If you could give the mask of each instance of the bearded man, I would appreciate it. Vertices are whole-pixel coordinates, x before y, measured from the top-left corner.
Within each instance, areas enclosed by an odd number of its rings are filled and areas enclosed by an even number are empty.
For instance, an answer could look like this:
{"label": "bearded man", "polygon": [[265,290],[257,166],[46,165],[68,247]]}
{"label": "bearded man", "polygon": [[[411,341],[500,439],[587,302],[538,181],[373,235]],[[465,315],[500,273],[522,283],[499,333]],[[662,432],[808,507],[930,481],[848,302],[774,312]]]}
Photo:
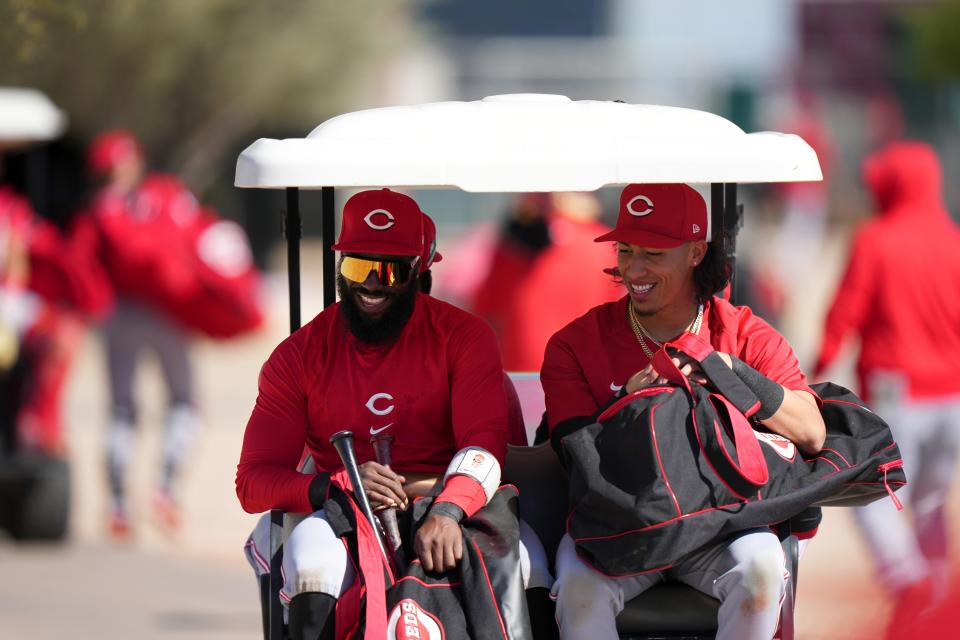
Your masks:
{"label": "bearded man", "polygon": [[[424,261],[424,215],[412,198],[386,189],[359,192],[344,205],[342,231],[334,249],[341,252],[337,283],[341,299],[279,345],[261,370],[258,398],[246,429],[237,475],[237,492],[244,510],[254,513],[274,508],[308,514],[284,540],[284,586],[280,597],[288,605],[291,638],[332,638],[336,600],[358,579],[346,548],[335,535],[324,509],[331,473],[343,466],[329,436],[346,428],[354,432],[363,487],[374,509],[390,507],[404,510],[415,496],[437,495],[411,546],[427,572],[442,573],[455,568],[465,554],[460,522],[484,508],[497,489],[508,436],[508,404],[500,356],[492,330],[481,319],[420,292],[420,275]],[[376,464],[370,437],[383,433],[394,436],[391,466]],[[303,474],[297,468],[304,449],[316,465],[317,473]],[[530,561],[522,572],[525,586],[530,586]],[[526,541],[521,542],[521,559],[529,558]]]}

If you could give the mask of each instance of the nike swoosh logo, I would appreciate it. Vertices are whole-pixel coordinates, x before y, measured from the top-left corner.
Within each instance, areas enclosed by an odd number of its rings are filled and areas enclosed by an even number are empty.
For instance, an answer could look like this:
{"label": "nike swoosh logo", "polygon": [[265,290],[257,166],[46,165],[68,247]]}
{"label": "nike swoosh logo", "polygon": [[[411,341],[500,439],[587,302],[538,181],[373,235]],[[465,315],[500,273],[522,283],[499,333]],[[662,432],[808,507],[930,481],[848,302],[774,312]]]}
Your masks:
{"label": "nike swoosh logo", "polygon": [[376,429],[372,427],[370,427],[370,435],[376,435],[385,430],[391,427],[394,423],[389,423],[389,424],[383,427]]}
{"label": "nike swoosh logo", "polygon": [[622,390],[623,386],[624,385],[617,385],[611,382],[610,386],[610,390],[614,393],[618,393]]}

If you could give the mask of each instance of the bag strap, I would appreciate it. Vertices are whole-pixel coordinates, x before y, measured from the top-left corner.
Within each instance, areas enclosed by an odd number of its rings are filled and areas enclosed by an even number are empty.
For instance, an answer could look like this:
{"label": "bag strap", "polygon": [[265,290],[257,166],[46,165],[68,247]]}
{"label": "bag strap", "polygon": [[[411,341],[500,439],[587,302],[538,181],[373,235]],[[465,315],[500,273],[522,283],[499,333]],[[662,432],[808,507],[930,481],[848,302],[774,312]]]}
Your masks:
{"label": "bag strap", "polygon": [[[696,425],[702,451],[720,478],[735,492],[745,498],[767,483],[769,477],[765,458],[748,419],[759,409],[760,403],[756,396],[724,362],[708,342],[688,331],[675,340],[664,344],[654,357],[654,368],[669,381],[682,386],[694,397],[689,381],[672,361],[669,349],[675,349],[699,363],[706,376],[719,392],[709,395],[717,416],[722,423]],[[735,456],[728,451],[721,429],[725,430],[733,441]]]}
{"label": "bag strap", "polygon": [[[362,582],[362,590],[366,594],[364,640],[376,640],[387,637],[386,589],[391,585],[386,585],[386,578],[390,569],[379,546],[375,541],[376,533],[354,501],[350,499],[350,505],[354,513],[359,561],[359,580],[354,581],[354,586]],[[348,475],[345,470],[341,469],[331,475],[331,482],[341,489],[347,496],[353,489]],[[336,627],[339,630],[346,627],[339,624],[343,621],[338,619]],[[348,609],[344,608],[341,617],[346,617]],[[355,597],[359,598],[361,592],[355,591]],[[350,609],[349,614],[356,613]]]}
{"label": "bag strap", "polygon": [[[759,442],[747,418],[723,396],[711,393],[710,398],[720,422],[715,421],[711,424],[696,424],[702,450],[721,479],[740,496],[745,498],[767,483],[769,476],[767,464]],[[725,424],[730,426],[728,433],[732,438],[736,456],[730,455],[721,431]]]}
{"label": "bag strap", "polygon": [[675,349],[699,363],[706,376],[722,395],[748,419],[760,409],[760,402],[755,395],[725,363],[707,341],[689,332],[685,332],[676,339],[663,344],[662,348],[654,354],[653,365],[659,374],[671,382],[684,387],[687,391],[691,392],[689,381],[679,370],[673,362],[667,349]]}

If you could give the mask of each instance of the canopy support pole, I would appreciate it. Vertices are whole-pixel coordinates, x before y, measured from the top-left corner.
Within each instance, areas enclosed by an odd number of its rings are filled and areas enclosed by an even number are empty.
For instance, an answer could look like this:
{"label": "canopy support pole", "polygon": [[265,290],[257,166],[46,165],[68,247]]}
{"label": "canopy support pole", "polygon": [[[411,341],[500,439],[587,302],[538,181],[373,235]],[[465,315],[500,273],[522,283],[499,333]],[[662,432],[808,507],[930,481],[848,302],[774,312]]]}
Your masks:
{"label": "canopy support pole", "polygon": [[335,238],[335,208],[334,187],[322,187],[321,192],[322,237],[323,249],[322,267],[323,279],[323,304],[325,309],[336,302],[336,278],[335,253],[332,248]]}
{"label": "canopy support pole", "polygon": [[302,228],[299,201],[299,189],[295,187],[286,187],[286,201],[287,205],[284,218],[284,233],[287,243],[288,289],[290,330],[291,334],[301,327],[300,255],[300,241],[302,234]]}
{"label": "canopy support pole", "polygon": [[735,304],[737,299],[736,292],[736,241],[739,230],[742,225],[742,206],[737,201],[737,183],[711,183],[711,217],[712,241],[719,239],[721,243],[720,248],[725,254],[731,265],[730,301]]}
{"label": "canopy support pole", "polygon": [[[302,227],[299,202],[299,189],[295,187],[286,187],[286,207],[283,220],[283,231],[287,246],[288,294],[290,333],[296,332],[301,325],[300,266],[300,241],[302,234]],[[267,619],[266,623],[267,637],[271,640],[281,640],[283,633],[283,611],[279,596],[282,585],[281,571],[283,555],[281,538],[284,520],[284,511],[273,508],[270,512],[269,542],[270,546],[270,571],[268,579],[269,584],[266,596]]]}

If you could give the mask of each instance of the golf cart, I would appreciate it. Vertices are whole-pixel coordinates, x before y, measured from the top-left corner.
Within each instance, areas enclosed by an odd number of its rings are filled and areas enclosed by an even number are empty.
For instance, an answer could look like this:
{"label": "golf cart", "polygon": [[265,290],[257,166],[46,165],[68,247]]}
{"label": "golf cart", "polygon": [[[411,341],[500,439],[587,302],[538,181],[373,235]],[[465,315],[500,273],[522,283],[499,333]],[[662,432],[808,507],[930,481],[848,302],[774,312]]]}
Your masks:
{"label": "golf cart", "polygon": [[[0,214],[0,339],[4,365],[0,366],[0,493],[0,526],[16,540],[57,540],[63,538],[67,531],[70,498],[70,476],[68,463],[61,450],[47,451],[44,445],[28,446],[24,444],[18,420],[31,375],[31,359],[24,351],[25,322],[30,308],[35,307],[35,296],[23,289],[7,268],[17,259],[13,256],[22,249],[12,232],[14,215]],[[46,96],[36,90],[0,88],[0,154],[35,143],[53,140],[60,135],[65,125],[65,116]],[[8,193],[8,204],[16,198]],[[0,175],[3,170],[0,157]]]}
{"label": "golf cart", "polygon": [[[299,190],[321,189],[324,306],[335,302],[335,216],[334,189],[384,187],[413,188],[457,188],[469,192],[505,192],[594,191],[602,187],[638,183],[688,183],[709,185],[713,236],[732,259],[742,211],[737,202],[737,184],[822,180],[819,164],[813,149],[797,136],[770,132],[748,134],[720,116],[690,109],[596,101],[573,101],[563,96],[523,94],[488,97],[476,102],[447,102],[359,111],[330,119],[303,139],[257,140],[238,159],[235,183],[238,187],[286,190],[285,232],[287,241],[291,332],[300,327],[299,243],[301,218]],[[654,588],[629,602],[617,621],[622,638],[711,638],[716,633],[718,601],[689,587],[669,583]],[[509,448],[503,477],[520,488],[520,514],[540,536],[551,559],[563,532],[567,509],[564,472],[549,444]],[[270,572],[260,577],[265,638],[285,637],[279,600],[282,512],[271,513]],[[797,539],[787,533],[782,541],[794,579],[783,608],[780,637],[793,638],[793,600],[797,570]],[[536,376],[514,378],[522,402],[542,405],[542,391]]]}

